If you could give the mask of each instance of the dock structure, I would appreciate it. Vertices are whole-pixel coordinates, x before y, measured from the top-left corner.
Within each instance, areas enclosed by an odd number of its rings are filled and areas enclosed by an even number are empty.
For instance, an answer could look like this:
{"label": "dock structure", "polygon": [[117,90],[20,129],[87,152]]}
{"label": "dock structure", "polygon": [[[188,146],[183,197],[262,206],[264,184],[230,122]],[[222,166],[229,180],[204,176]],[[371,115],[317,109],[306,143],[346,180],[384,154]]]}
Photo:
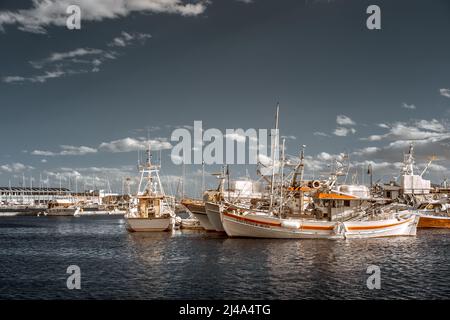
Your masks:
{"label": "dock structure", "polygon": [[43,204],[45,205],[50,201],[66,199],[71,199],[76,202],[80,201],[101,204],[106,200],[106,202],[115,201],[124,196],[111,193],[107,193],[102,190],[87,190],[83,192],[74,192],[67,188],[51,187],[19,187],[15,186],[7,187],[0,187],[0,205],[14,204],[35,205]]}
{"label": "dock structure", "polygon": [[60,199],[69,197],[71,195],[71,191],[66,188],[42,187],[0,187],[0,202],[3,204],[11,203],[22,204],[45,204],[52,200]]}

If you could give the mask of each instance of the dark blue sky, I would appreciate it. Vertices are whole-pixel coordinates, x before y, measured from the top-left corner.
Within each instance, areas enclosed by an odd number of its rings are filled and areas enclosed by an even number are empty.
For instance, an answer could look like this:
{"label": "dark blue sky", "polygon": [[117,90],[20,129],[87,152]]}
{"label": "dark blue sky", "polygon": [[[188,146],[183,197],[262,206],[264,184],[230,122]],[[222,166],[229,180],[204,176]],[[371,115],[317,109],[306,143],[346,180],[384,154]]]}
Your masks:
{"label": "dark blue sky", "polygon": [[[296,154],[301,144],[306,144],[310,167],[319,172],[325,170],[331,156],[348,151],[356,168],[373,161],[381,178],[398,172],[399,164],[410,140],[415,139],[420,164],[432,153],[440,158],[430,172],[436,183],[447,174],[450,135],[447,121],[450,106],[450,43],[448,39],[450,28],[450,3],[446,1],[313,1],[283,0],[225,1],[213,0],[208,3],[189,1],[166,1],[181,6],[192,3],[202,6],[201,11],[186,15],[183,7],[166,6],[159,12],[148,10],[130,10],[118,17],[93,21],[92,16],[102,17],[94,6],[82,22],[82,30],[70,31],[58,22],[42,26],[38,34],[27,21],[42,21],[43,11],[32,11],[32,1],[2,1],[0,8],[0,62],[0,133],[3,138],[0,160],[0,184],[18,183],[22,175],[38,177],[64,172],[89,176],[109,176],[113,181],[120,171],[131,175],[136,162],[137,152],[124,141],[114,150],[110,142],[127,138],[147,137],[147,128],[152,139],[168,139],[175,126],[192,125],[194,120],[203,120],[204,128],[271,128],[276,102],[280,102],[282,135],[297,137],[288,140],[288,153]],[[369,31],[366,27],[366,9],[372,3],[381,7],[382,30]],[[165,169],[169,175],[178,175],[181,170],[170,163],[169,151],[165,151]],[[72,52],[81,48],[95,53],[62,58],[53,55]],[[112,46],[113,38],[123,38],[132,37],[125,46]],[[26,22],[14,23],[8,20],[12,13],[20,13]],[[339,114],[352,120],[337,123]],[[41,77],[55,71],[54,78]],[[114,52],[114,57],[105,57],[107,52]],[[92,63],[98,58],[98,66]]]}

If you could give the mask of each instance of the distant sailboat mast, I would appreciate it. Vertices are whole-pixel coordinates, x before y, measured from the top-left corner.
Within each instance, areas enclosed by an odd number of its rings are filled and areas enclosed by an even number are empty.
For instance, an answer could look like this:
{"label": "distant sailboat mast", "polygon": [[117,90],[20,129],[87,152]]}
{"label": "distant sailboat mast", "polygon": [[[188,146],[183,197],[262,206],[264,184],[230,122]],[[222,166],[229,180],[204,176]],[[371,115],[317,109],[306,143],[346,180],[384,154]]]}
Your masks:
{"label": "distant sailboat mast", "polygon": [[282,150],[281,169],[281,173],[280,171],[281,178],[281,182],[280,199],[279,212],[279,216],[280,220],[282,218],[283,200],[284,192],[283,194],[284,186],[284,173],[285,155],[285,138],[283,138],[282,143]]}
{"label": "distant sailboat mast", "polygon": [[272,144],[271,142],[272,148],[272,169],[271,186],[270,201],[269,212],[273,207],[274,195],[275,173],[275,157],[277,150],[278,152],[279,138],[278,130],[279,114],[279,104],[278,102],[276,110],[275,129],[275,134],[276,136],[274,140],[272,136]]}

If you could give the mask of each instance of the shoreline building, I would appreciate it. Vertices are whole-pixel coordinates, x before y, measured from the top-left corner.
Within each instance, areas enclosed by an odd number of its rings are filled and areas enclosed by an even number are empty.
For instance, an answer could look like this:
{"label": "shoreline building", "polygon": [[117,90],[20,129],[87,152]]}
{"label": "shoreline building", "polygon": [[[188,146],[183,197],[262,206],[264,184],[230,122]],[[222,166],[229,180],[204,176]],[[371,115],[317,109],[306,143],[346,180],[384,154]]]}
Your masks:
{"label": "shoreline building", "polygon": [[71,191],[66,188],[40,187],[0,187],[0,204],[3,205],[15,205],[13,204],[31,205],[47,204],[50,200],[65,199],[71,196]]}
{"label": "shoreline building", "polygon": [[19,205],[25,205],[29,206],[40,205],[47,205],[49,201],[64,200],[70,200],[73,202],[82,202],[100,205],[106,200],[109,202],[113,199],[117,199],[124,196],[113,193],[108,193],[103,190],[87,190],[83,192],[74,192],[67,188],[51,187],[0,187],[0,206]]}

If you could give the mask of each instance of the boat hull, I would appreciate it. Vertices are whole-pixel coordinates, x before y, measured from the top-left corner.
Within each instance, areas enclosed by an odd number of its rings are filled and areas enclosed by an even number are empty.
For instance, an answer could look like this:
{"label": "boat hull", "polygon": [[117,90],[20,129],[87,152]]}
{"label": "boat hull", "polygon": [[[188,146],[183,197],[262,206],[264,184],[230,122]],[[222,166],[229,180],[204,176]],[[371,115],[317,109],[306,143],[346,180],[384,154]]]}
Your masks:
{"label": "boat hull", "polygon": [[207,202],[205,205],[207,215],[210,223],[214,228],[216,231],[221,232],[225,232],[225,230],[223,226],[221,218],[220,205],[216,203]]}
{"label": "boat hull", "polygon": [[50,209],[45,212],[47,216],[77,216],[80,214],[80,210],[77,208],[63,208],[59,209],[54,208],[56,209]]}
{"label": "boat hull", "polygon": [[428,215],[420,215],[420,219],[419,221],[418,228],[446,228],[446,229],[450,228],[450,217],[444,217]]}
{"label": "boat hull", "polygon": [[334,232],[336,225],[334,222],[315,222],[303,224],[303,228],[287,228],[282,226],[280,219],[254,215],[240,216],[222,212],[222,221],[224,229],[228,236],[233,237],[267,238],[288,239],[337,239],[342,238]]}
{"label": "boat hull", "polygon": [[404,236],[415,236],[417,227],[419,221],[419,217],[415,215],[410,215],[409,217],[402,219],[391,219],[376,221],[347,222],[344,223],[345,229],[345,238],[376,238],[381,237]]}
{"label": "boat hull", "polygon": [[181,219],[180,226],[181,229],[186,230],[204,230],[204,229],[201,225],[198,219],[193,218],[191,219]]}
{"label": "boat hull", "polygon": [[127,224],[127,230],[131,232],[157,232],[166,231],[170,230],[172,223],[172,218],[126,218]]}
{"label": "boat hull", "polygon": [[196,218],[199,220],[200,224],[205,230],[210,231],[215,231],[215,229],[210,222],[206,213],[205,204],[189,203],[183,203],[185,206],[194,216]]}
{"label": "boat hull", "polygon": [[244,216],[226,212],[222,212],[222,222],[227,235],[234,237],[270,238],[291,239],[331,239],[372,238],[398,236],[415,236],[419,217],[415,215],[409,215],[408,217],[399,219],[390,219],[374,221],[342,222],[320,221],[316,221],[293,219],[280,219],[266,215],[248,214]]}

